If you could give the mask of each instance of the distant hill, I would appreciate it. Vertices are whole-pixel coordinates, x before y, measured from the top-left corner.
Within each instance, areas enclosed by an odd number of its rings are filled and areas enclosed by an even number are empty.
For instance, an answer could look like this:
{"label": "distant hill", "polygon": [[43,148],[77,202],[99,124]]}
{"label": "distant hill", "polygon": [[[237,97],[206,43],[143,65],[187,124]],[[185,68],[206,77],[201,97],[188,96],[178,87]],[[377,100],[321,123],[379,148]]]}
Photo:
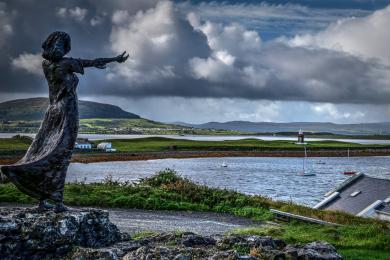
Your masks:
{"label": "distant hill", "polygon": [[198,124],[176,123],[184,126],[205,129],[210,129],[231,130],[244,132],[261,133],[295,132],[299,131],[301,129],[306,132],[325,132],[344,135],[367,135],[390,134],[390,122],[378,123],[343,124],[338,124],[326,122],[299,122],[285,123],[263,122],[235,121],[228,122],[210,122],[202,124]]}
{"label": "distant hill", "polygon": [[[42,120],[45,112],[48,106],[49,102],[48,98],[42,98],[38,98],[20,99],[16,100],[8,101],[0,103],[0,120],[14,121],[19,120],[31,121],[32,120]],[[137,119],[141,117],[123,110],[119,107],[112,105],[95,102],[79,100],[79,111],[81,119],[96,118],[133,119]]]}

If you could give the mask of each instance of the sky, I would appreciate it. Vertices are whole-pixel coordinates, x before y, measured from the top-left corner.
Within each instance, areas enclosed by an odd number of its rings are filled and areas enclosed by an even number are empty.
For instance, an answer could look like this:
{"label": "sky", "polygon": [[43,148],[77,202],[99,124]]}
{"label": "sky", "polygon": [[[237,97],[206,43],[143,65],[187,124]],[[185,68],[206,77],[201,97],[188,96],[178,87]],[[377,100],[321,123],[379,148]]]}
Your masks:
{"label": "sky", "polygon": [[67,31],[72,39],[72,49],[68,56],[76,58],[93,58],[114,56],[126,50],[131,56],[125,64],[112,64],[105,70],[87,69],[85,76],[81,74],[78,89],[79,99],[110,103],[150,119],[166,122],[204,123],[210,121],[232,121],[236,120],[286,122],[308,121],[341,123],[390,122],[390,53],[388,45],[390,41],[390,0],[303,0],[233,1],[99,0],[0,0],[0,101],[39,96],[47,96],[47,85],[42,72],[41,44],[52,31]]}

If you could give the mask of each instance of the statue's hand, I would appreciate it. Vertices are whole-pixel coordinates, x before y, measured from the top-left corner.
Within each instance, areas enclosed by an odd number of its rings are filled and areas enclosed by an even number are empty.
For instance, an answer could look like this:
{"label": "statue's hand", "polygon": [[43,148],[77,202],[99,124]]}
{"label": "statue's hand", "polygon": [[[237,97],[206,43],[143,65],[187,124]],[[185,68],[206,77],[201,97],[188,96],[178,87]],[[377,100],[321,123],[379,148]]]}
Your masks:
{"label": "statue's hand", "polygon": [[118,63],[122,63],[126,61],[129,57],[129,54],[125,53],[127,52],[125,50],[123,53],[115,57],[115,59]]}

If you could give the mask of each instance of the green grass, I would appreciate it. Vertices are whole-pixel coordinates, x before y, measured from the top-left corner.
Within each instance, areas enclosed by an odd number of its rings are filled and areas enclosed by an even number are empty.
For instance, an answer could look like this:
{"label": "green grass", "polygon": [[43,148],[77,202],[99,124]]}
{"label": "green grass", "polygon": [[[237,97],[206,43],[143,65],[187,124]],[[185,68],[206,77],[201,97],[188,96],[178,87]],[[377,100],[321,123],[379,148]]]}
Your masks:
{"label": "green grass", "polygon": [[[147,152],[182,151],[267,151],[302,151],[302,145],[298,145],[293,141],[278,140],[270,141],[255,139],[230,140],[224,141],[200,141],[159,137],[147,137],[149,138],[126,139],[120,139],[104,140],[105,141],[112,142],[114,148],[121,152]],[[390,146],[382,145],[367,145],[352,143],[333,141],[314,141],[308,143],[307,147],[309,151],[322,150],[326,150],[365,149],[371,149],[390,148]],[[21,138],[4,138],[0,140],[0,154],[13,153],[16,151],[26,151],[32,140]],[[103,140],[93,142],[96,144]]]}
{"label": "green grass", "polygon": [[[123,152],[162,151],[176,150],[183,151],[260,151],[269,150],[274,151],[291,150],[302,151],[302,145],[298,145],[293,141],[278,140],[272,141],[267,141],[255,139],[230,140],[222,141],[202,141],[186,140],[157,137],[152,137],[148,138],[144,138],[121,140],[114,139],[106,141],[112,142],[114,147]],[[308,143],[307,147],[309,150],[330,149],[366,149],[385,148],[389,146],[381,145],[367,145],[352,143],[333,141],[314,141]]]}
{"label": "green grass", "polygon": [[345,259],[361,260],[378,259],[390,259],[390,237],[389,230],[380,226],[374,224],[354,225],[350,225],[339,227],[322,226],[298,223],[291,223],[280,226],[269,226],[258,228],[239,229],[232,232],[238,234],[247,234],[265,236],[270,236],[282,239],[289,243],[298,243],[302,244],[311,242],[317,240],[327,241],[335,246]]}
{"label": "green grass", "polygon": [[[260,228],[241,229],[233,232],[244,234],[269,235],[283,239],[290,243],[306,243],[317,240],[324,240],[336,246],[347,259],[386,259],[390,250],[390,223],[372,219],[356,217],[342,212],[323,211],[285,202],[276,201],[260,196],[251,196],[228,190],[211,188],[203,185],[197,185],[186,179],[179,176],[174,171],[166,169],[152,177],[141,180],[138,184],[117,182],[109,178],[103,183],[90,184],[76,183],[65,185],[65,204],[77,206],[89,206],[162,210],[208,211],[229,213],[262,221],[272,220],[273,216],[269,209],[273,208],[293,213],[343,224],[341,227],[324,226],[302,223],[291,223],[272,226],[268,225]],[[0,184],[0,202],[17,203],[37,203],[32,199],[19,192],[13,184]],[[147,235],[140,233],[139,237]]]}
{"label": "green grass", "polygon": [[15,154],[22,153],[27,150],[31,143],[31,140],[27,138],[0,138],[0,154]]}
{"label": "green grass", "polygon": [[386,260],[390,259],[390,252],[387,250],[370,250],[366,249],[346,248],[348,249],[343,249],[339,250],[339,251],[344,258],[346,260],[379,260],[381,259]]}
{"label": "green grass", "polygon": [[[112,142],[113,146],[120,152],[147,152],[182,151],[269,151],[302,151],[302,145],[298,145],[293,141],[279,140],[267,141],[256,139],[228,140],[224,141],[200,141],[181,139],[176,139],[161,137],[149,137],[147,138],[125,139],[111,139],[103,141]],[[373,149],[390,148],[388,145],[368,145],[353,143],[333,141],[314,141],[307,144],[308,151],[325,150],[365,149]],[[32,140],[21,138],[4,138],[0,140],[0,153],[12,153],[15,151],[26,151]],[[94,141],[95,145],[104,140]]]}

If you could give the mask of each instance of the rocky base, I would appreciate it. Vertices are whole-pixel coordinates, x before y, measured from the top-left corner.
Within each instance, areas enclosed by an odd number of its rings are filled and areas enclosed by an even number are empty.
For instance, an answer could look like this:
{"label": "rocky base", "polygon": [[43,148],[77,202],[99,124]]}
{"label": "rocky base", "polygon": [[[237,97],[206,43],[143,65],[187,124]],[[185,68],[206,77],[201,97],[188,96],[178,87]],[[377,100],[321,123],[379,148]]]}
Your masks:
{"label": "rocky base", "polygon": [[68,254],[76,246],[96,248],[104,247],[120,241],[125,237],[119,231],[117,227],[109,221],[108,212],[94,209],[80,210],[72,210],[58,214],[51,211],[41,213],[34,209],[16,208],[10,209],[4,208],[0,208],[0,259],[35,259],[52,258]]}
{"label": "rocky base", "polygon": [[122,242],[104,251],[79,249],[68,256],[73,259],[116,259],[135,260],[164,259],[186,260],[195,259],[231,260],[258,259],[280,260],[287,259],[324,260],[335,260],[342,259],[333,246],[325,242],[314,242],[303,246],[287,245],[284,241],[266,237],[243,235],[232,235],[224,237],[209,237],[201,236],[191,233],[183,233],[179,234],[169,233],[164,233],[134,241]]}
{"label": "rocky base", "polygon": [[198,259],[280,259],[335,260],[342,259],[333,246],[325,242],[314,242],[303,246],[287,245],[284,241],[267,237],[240,235],[221,236],[215,237],[201,236],[191,233],[163,233],[136,240],[132,240],[128,235],[120,233],[116,226],[110,222],[106,211],[92,209],[84,210],[74,210],[57,214],[53,212],[39,213],[30,209],[0,209],[0,259],[51,259],[55,258],[62,259],[124,259],[128,260],[171,259],[181,260]]}

